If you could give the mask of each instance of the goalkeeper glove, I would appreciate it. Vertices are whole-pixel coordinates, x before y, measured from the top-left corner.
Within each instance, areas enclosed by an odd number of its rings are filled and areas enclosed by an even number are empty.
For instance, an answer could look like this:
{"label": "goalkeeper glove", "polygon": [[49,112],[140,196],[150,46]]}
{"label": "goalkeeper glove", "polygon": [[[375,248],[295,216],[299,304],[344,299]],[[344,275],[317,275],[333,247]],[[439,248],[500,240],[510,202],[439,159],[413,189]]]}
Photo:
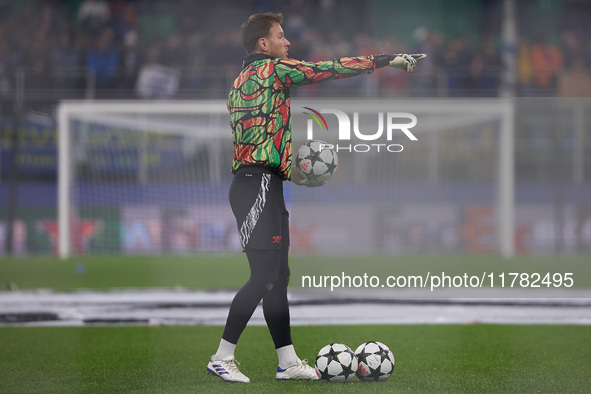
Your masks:
{"label": "goalkeeper glove", "polygon": [[408,72],[412,72],[417,63],[417,60],[422,59],[428,56],[425,54],[396,54],[391,56],[391,59],[388,64],[390,67],[402,69]]}

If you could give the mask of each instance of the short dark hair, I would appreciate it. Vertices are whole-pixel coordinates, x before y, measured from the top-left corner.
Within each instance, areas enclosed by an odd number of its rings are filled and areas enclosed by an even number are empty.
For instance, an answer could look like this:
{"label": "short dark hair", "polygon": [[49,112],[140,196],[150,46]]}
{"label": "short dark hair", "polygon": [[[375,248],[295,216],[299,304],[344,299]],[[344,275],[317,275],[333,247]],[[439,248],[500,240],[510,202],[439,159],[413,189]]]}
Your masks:
{"label": "short dark hair", "polygon": [[241,28],[241,32],[243,44],[249,54],[254,52],[257,48],[258,40],[263,37],[268,37],[270,29],[274,23],[282,24],[283,20],[283,15],[281,13],[266,12],[268,13],[259,13],[251,15]]}

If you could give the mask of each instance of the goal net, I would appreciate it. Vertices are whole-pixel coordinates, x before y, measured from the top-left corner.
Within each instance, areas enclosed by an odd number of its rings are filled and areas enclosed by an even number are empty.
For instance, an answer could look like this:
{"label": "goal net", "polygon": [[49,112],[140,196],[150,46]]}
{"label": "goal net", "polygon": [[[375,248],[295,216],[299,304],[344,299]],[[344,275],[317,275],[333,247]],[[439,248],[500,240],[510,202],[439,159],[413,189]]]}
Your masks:
{"label": "goal net", "polygon": [[[293,252],[341,254],[381,254],[427,252],[512,253],[513,214],[512,104],[499,100],[385,100],[375,101],[294,99],[292,103],[293,145],[294,152],[311,137],[334,145],[339,155],[339,167],[333,178],[320,188],[287,187],[287,202],[291,209],[291,242]],[[235,222],[228,201],[228,190],[232,177],[230,169],[233,148],[226,105],[224,101],[143,102],[65,102],[59,105],[59,194],[58,199],[59,253],[63,258],[75,254],[155,254],[209,252],[232,252],[240,250]],[[322,117],[313,118],[309,109],[317,111]]]}
{"label": "goal net", "polygon": [[[299,146],[311,138],[325,141],[334,147],[339,157],[339,166],[333,178],[322,187],[316,189],[292,188],[292,233],[296,238],[295,243],[313,253],[362,254],[380,255],[414,253],[494,253],[509,256],[513,254],[512,235],[513,221],[513,108],[510,102],[499,100],[449,100],[362,100],[306,100],[306,109],[314,109],[318,114],[305,109],[294,110],[294,146]],[[322,119],[318,124],[312,115]]]}
{"label": "goal net", "polygon": [[232,155],[232,142],[225,103],[220,102],[62,102],[59,108],[59,195],[58,199],[59,253],[62,257],[80,253],[139,254],[190,253],[201,251],[226,251],[237,249],[229,225],[234,219],[227,203],[227,185],[231,177],[228,168]]}

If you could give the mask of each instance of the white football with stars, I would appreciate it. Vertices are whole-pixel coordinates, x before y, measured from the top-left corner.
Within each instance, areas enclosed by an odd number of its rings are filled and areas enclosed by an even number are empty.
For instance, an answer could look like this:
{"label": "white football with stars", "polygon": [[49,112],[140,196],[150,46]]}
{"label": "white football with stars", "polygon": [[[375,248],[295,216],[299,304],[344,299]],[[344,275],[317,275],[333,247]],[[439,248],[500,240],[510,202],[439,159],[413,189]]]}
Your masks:
{"label": "white football with stars", "polygon": [[355,355],[358,361],[358,367],[356,374],[359,379],[366,382],[375,381],[385,381],[391,376],[395,365],[395,360],[392,351],[383,343],[376,341],[371,341],[361,344],[355,351]]}
{"label": "white football with stars", "polygon": [[320,140],[312,140],[301,146],[296,155],[296,164],[301,171],[305,174],[309,181],[320,183],[324,182],[332,177],[338,166],[338,156],[332,145]]}
{"label": "white football with stars", "polygon": [[318,353],[315,365],[317,375],[322,380],[329,382],[335,382],[346,383],[351,381],[355,376],[357,369],[358,363],[354,353],[348,346],[340,343],[332,343],[323,347]]}

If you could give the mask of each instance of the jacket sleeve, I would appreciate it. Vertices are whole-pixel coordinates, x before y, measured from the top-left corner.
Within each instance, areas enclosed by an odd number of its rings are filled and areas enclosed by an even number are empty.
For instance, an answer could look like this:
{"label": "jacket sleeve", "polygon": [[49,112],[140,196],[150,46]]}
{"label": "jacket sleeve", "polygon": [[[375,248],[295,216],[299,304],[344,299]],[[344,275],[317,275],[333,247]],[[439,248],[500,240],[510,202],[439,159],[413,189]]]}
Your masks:
{"label": "jacket sleeve", "polygon": [[294,86],[299,86],[326,81],[345,78],[363,74],[368,74],[373,72],[376,68],[383,67],[389,63],[385,60],[386,55],[373,55],[361,57],[347,57],[314,63],[292,59],[281,59],[275,64],[276,82],[282,88],[288,88]]}

